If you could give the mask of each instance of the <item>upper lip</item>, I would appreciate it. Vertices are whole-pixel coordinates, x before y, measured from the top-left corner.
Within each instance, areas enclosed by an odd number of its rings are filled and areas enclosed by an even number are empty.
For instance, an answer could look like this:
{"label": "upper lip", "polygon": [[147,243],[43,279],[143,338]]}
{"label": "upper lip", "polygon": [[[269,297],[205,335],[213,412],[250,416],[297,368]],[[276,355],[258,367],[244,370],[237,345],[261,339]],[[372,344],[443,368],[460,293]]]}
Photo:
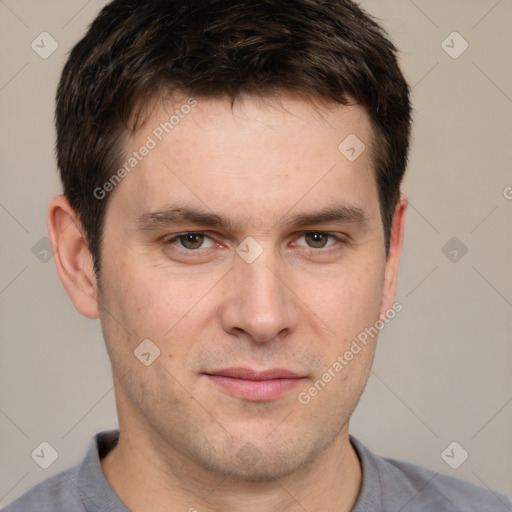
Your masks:
{"label": "upper lip", "polygon": [[301,375],[286,369],[278,368],[269,369],[260,371],[249,368],[226,368],[213,371],[206,372],[206,375],[213,376],[221,376],[240,379],[258,381],[278,379],[291,379],[301,378],[305,377]]}

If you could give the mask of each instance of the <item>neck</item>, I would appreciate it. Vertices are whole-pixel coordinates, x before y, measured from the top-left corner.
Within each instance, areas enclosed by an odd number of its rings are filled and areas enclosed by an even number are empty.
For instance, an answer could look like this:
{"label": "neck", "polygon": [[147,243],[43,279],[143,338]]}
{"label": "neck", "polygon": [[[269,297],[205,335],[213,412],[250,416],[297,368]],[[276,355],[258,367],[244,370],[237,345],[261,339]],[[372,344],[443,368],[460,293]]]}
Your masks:
{"label": "neck", "polygon": [[242,512],[254,512],[264,510],[268,512],[302,512],[351,511],[355,503],[362,483],[362,472],[358,457],[349,441],[347,428],[342,429],[339,435],[329,447],[307,466],[285,477],[271,481],[258,482],[236,479],[206,470],[167,445],[156,447],[149,438],[137,430],[120,427],[119,444],[101,462],[102,469],[108,482],[124,504],[133,512],[164,512],[185,511],[218,512],[228,510],[236,510]]}

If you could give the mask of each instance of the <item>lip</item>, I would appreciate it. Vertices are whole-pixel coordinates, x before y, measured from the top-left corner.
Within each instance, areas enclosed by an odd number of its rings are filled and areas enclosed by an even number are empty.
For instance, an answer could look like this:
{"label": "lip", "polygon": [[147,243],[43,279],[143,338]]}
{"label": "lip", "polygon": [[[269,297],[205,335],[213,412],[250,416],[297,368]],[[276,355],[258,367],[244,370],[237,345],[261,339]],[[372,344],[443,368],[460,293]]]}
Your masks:
{"label": "lip", "polygon": [[304,381],[306,377],[286,369],[277,368],[260,371],[247,368],[227,368],[204,373],[204,374],[210,381],[228,393],[239,398],[250,401],[269,401],[274,400],[294,389]]}

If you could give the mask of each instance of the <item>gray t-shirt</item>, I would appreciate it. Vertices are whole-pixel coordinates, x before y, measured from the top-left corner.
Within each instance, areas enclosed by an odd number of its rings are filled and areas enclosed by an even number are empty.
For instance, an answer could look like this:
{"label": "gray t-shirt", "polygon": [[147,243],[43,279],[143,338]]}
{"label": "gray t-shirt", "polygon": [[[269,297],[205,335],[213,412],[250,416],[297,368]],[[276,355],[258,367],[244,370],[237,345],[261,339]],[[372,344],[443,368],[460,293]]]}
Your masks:
{"label": "gray t-shirt", "polygon": [[[512,501],[503,495],[481,488],[455,478],[439,474],[418,466],[378,456],[372,453],[351,435],[350,439],[361,461],[363,472],[362,488],[353,512],[512,512]],[[102,472],[100,461],[116,444],[118,439],[118,430],[97,433],[91,440],[84,459],[79,465],[64,471],[40,483],[5,508],[3,512],[129,512],[110,486]]]}

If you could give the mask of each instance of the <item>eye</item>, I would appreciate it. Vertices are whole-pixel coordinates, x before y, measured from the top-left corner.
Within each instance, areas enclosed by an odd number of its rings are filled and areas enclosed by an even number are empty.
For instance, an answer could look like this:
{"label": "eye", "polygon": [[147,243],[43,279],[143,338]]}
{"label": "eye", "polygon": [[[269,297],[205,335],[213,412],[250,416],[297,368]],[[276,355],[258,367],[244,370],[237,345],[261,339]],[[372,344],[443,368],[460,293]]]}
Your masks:
{"label": "eye", "polygon": [[187,233],[174,236],[166,241],[167,244],[172,245],[177,245],[182,248],[193,251],[194,250],[202,249],[213,246],[214,242],[206,234],[200,233],[189,232]]}
{"label": "eye", "polygon": [[[311,248],[320,249],[328,247],[335,244],[339,241],[338,237],[329,233],[319,232],[308,232],[301,236],[298,240],[304,239],[307,246]],[[305,244],[297,243],[297,245],[303,245]],[[331,241],[331,243],[327,242]]]}

